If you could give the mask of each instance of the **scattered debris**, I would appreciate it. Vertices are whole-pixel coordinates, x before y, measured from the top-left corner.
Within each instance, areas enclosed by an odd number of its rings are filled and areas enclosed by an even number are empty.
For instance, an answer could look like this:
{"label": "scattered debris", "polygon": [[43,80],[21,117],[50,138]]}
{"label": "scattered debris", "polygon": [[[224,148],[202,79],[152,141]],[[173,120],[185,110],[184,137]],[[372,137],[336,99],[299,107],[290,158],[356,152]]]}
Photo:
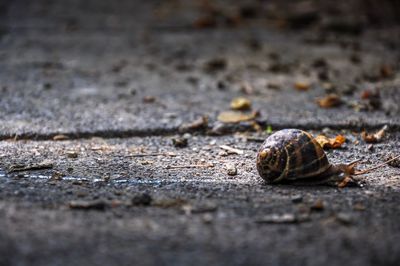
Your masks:
{"label": "scattered debris", "polygon": [[126,156],[128,157],[140,157],[155,156],[164,156],[169,154],[166,153],[157,152],[153,153],[142,153],[130,154]]}
{"label": "scattered debris", "polygon": [[366,210],[366,208],[363,204],[359,203],[355,203],[353,206],[353,209],[357,211],[362,211]]}
{"label": "scattered debris", "polygon": [[317,199],[310,207],[310,209],[316,211],[320,211],[324,210],[324,203],[321,199]]}
{"label": "scattered debris", "polygon": [[334,138],[329,138],[324,135],[319,135],[314,139],[318,142],[322,148],[335,149],[339,148],[345,143],[346,139],[344,136],[340,135],[338,135]]}
{"label": "scattered debris", "polygon": [[294,86],[296,90],[301,91],[308,91],[310,89],[311,85],[307,82],[303,82],[297,81],[299,82],[295,82]]}
{"label": "scattered debris", "polygon": [[380,92],[378,89],[372,90],[369,89],[362,91],[360,98],[364,101],[364,109],[371,110],[375,110],[380,108],[382,104],[381,101]]}
{"label": "scattered debris", "polygon": [[95,151],[105,151],[110,150],[110,146],[106,144],[104,145],[98,145],[90,147],[90,150]]}
{"label": "scattered debris", "polygon": [[244,154],[244,151],[239,149],[233,148],[229,146],[225,145],[220,145],[220,148],[227,151],[228,153],[241,155]]}
{"label": "scattered debris", "polygon": [[[114,81],[114,85],[117,87],[125,87],[129,85],[129,81],[127,80],[119,80],[115,82]],[[122,96],[120,97],[125,97],[125,95],[123,94],[119,94]]]}
{"label": "scattered debris", "polygon": [[335,215],[336,221],[340,222],[340,223],[345,225],[349,225],[353,223],[353,219],[352,215],[347,213],[344,213],[340,212],[342,213],[338,213]]}
{"label": "scattered debris", "polygon": [[240,97],[233,99],[230,104],[231,109],[236,110],[247,110],[251,109],[251,101],[248,99],[243,97]]}
{"label": "scattered debris", "polygon": [[106,202],[102,200],[85,201],[83,200],[75,200],[69,202],[69,208],[73,209],[86,210],[92,210],[90,209],[97,210],[104,210],[106,207]]}
{"label": "scattered debris", "polygon": [[375,143],[380,142],[385,135],[386,131],[387,131],[388,127],[386,124],[384,127],[375,133],[374,134],[370,134],[365,131],[364,130],[361,134],[362,139],[367,143]]}
{"label": "scattered debris", "polygon": [[[322,85],[322,87],[326,92],[331,94],[332,92],[332,94],[336,91],[336,87],[333,83],[329,82],[325,82],[323,83],[322,83],[321,87]],[[325,97],[322,99],[326,99],[329,95]]]}
{"label": "scattered debris", "polygon": [[319,57],[321,58],[316,58],[312,63],[312,67],[317,68],[323,68],[328,67],[328,63],[325,58],[323,58]]}
{"label": "scattered debris", "polygon": [[329,72],[327,68],[321,68],[317,70],[317,76],[320,81],[328,81],[330,80],[330,76]]}
{"label": "scattered debris", "polygon": [[185,165],[168,165],[164,168],[167,169],[174,169],[191,168],[210,168],[214,167],[214,164],[210,163],[206,164],[201,164]]}
{"label": "scattered debris", "polygon": [[55,135],[53,138],[54,141],[58,141],[67,140],[70,138],[68,136],[61,134],[57,134],[59,135]]}
{"label": "scattered debris", "polygon": [[195,205],[189,204],[184,204],[182,207],[182,209],[185,213],[187,215],[202,213],[216,212],[214,211],[216,211],[218,207],[215,203],[211,202],[206,202],[202,204],[193,204]]}
{"label": "scattered debris", "polygon": [[77,158],[78,157],[78,153],[74,151],[66,151],[66,156],[69,158]]}
{"label": "scattered debris", "polygon": [[64,173],[58,171],[54,171],[51,175],[51,179],[54,180],[62,180],[65,175]]}
{"label": "scattered debris", "polygon": [[48,90],[50,90],[52,88],[52,84],[47,82],[43,84],[43,89]]}
{"label": "scattered debris", "polygon": [[309,216],[307,215],[296,216],[295,214],[288,213],[286,214],[276,214],[264,215],[266,216],[260,218],[255,221],[257,223],[280,224],[295,223],[299,223],[309,221]]}
{"label": "scattered debris", "polygon": [[133,206],[149,206],[151,203],[153,199],[152,198],[149,194],[145,193],[141,193],[143,194],[136,195],[132,198],[131,202]]}
{"label": "scattered debris", "polygon": [[336,107],[342,104],[342,101],[340,96],[336,94],[332,93],[324,97],[316,100],[316,102],[320,107],[325,108],[329,108]]}
{"label": "scattered debris", "polygon": [[251,126],[253,130],[257,132],[261,132],[262,130],[262,128],[260,124],[255,121],[251,121],[250,124],[251,122]]}
{"label": "scattered debris", "polygon": [[172,198],[174,199],[168,198],[163,198],[161,199],[157,199],[152,201],[152,206],[154,206],[162,208],[167,208],[180,207],[186,204],[187,204],[187,200],[180,198]]}
{"label": "scattered debris", "polygon": [[257,142],[264,142],[265,140],[265,138],[251,136],[247,136],[246,139],[246,141]]}
{"label": "scattered debris", "polygon": [[223,70],[227,67],[227,63],[226,59],[222,58],[215,58],[206,62],[204,66],[204,70],[209,73]]}
{"label": "scattered debris", "polygon": [[205,15],[205,16],[200,17],[195,20],[193,24],[194,27],[197,28],[201,29],[208,28],[212,28],[217,26],[217,22],[215,17],[209,15]]}
{"label": "scattered debris", "polygon": [[202,216],[202,220],[205,224],[209,224],[212,223],[213,219],[213,218],[212,214],[208,213],[206,213]]}
{"label": "scattered debris", "polygon": [[235,164],[230,162],[231,163],[226,163],[225,166],[228,175],[233,176],[237,175],[237,169]]}
{"label": "scattered debris", "polygon": [[360,64],[362,62],[362,58],[361,58],[360,54],[356,53],[352,53],[349,57],[349,59],[352,63],[356,64]]}
{"label": "scattered debris", "polygon": [[390,154],[386,156],[387,164],[390,166],[399,168],[400,166],[400,158],[397,154],[397,157],[395,154],[391,153]]}
{"label": "scattered debris", "polygon": [[379,90],[374,90],[366,89],[361,92],[361,99],[365,100],[368,99],[379,97]]}
{"label": "scattered debris", "polygon": [[392,67],[389,65],[385,64],[380,67],[380,74],[382,78],[390,78],[394,76],[394,71]]}
{"label": "scattered debris", "polygon": [[156,100],[157,99],[153,96],[144,96],[143,98],[143,102],[146,103],[154,103]]}
{"label": "scattered debris", "polygon": [[256,223],[294,223],[296,222],[296,218],[294,214],[273,214],[269,215],[265,215],[265,216],[261,218],[256,220]]}
{"label": "scattered debris", "polygon": [[9,173],[27,171],[41,170],[48,169],[52,169],[53,167],[53,163],[48,161],[44,161],[39,163],[28,165],[13,165],[9,167],[8,172]]}
{"label": "scattered debris", "polygon": [[118,73],[124,68],[128,65],[128,61],[124,59],[121,60],[113,65],[111,69],[112,72],[117,73]]}
{"label": "scattered debris", "polygon": [[342,18],[335,18],[331,19],[326,19],[321,26],[321,30],[325,32],[329,32],[341,34],[351,35],[356,36],[362,33],[364,29],[364,26],[362,22],[357,20],[353,18],[352,20],[346,20]]}
{"label": "scattered debris", "polygon": [[189,132],[198,130],[202,130],[207,129],[208,125],[208,116],[204,115],[189,123],[185,123],[180,126],[179,129],[180,132]]}
{"label": "scattered debris", "polygon": [[[243,92],[248,95],[254,94],[255,89],[254,88],[249,82],[245,81],[243,81],[240,88],[242,92]],[[249,109],[251,104],[249,101],[249,105],[247,109]],[[232,102],[231,104],[232,110],[233,108],[234,110],[235,108],[232,107]],[[235,110],[244,110],[242,109],[237,109]]]}
{"label": "scattered debris", "polygon": [[238,123],[243,121],[247,121],[255,119],[257,115],[258,114],[254,112],[249,114],[239,112],[231,111],[224,111],[219,114],[217,118],[220,122],[227,123]]}
{"label": "scattered debris", "polygon": [[179,148],[183,148],[188,146],[188,139],[183,137],[175,137],[177,138],[172,138],[172,142],[174,146],[175,147]]}
{"label": "scattered debris", "polygon": [[343,85],[343,86],[341,90],[342,93],[346,95],[351,95],[357,90],[357,86],[353,84],[347,84]]}
{"label": "scattered debris", "polygon": [[269,89],[278,90],[281,88],[281,85],[277,83],[272,82],[267,82],[269,83],[265,86]]}
{"label": "scattered debris", "polygon": [[303,201],[303,197],[300,195],[296,195],[292,197],[291,200],[293,203],[301,203]]}
{"label": "scattered debris", "polygon": [[268,68],[268,70],[274,73],[289,73],[291,69],[291,65],[287,63],[280,62],[278,58],[276,61],[271,63]]}

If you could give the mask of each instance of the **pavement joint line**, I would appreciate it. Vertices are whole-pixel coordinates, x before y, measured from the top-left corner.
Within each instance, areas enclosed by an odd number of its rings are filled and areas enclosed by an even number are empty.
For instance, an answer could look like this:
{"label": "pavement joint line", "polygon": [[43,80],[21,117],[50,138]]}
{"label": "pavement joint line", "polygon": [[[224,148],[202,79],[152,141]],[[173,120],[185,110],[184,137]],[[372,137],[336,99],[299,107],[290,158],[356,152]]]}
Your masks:
{"label": "pavement joint line", "polygon": [[[201,136],[224,136],[233,134],[237,132],[243,132],[254,131],[254,130],[251,124],[241,125],[243,124],[225,124],[222,132],[213,132],[213,127],[209,126],[207,129],[191,130],[186,130],[182,131],[179,127],[169,128],[162,128],[134,130],[101,130],[89,132],[52,132],[45,134],[31,132],[20,134],[0,134],[0,141],[4,141],[12,139],[17,141],[21,140],[46,141],[51,140],[58,141],[53,138],[59,135],[65,136],[67,140],[72,140],[87,139],[95,137],[100,137],[105,139],[118,138],[147,137],[166,136],[170,136],[187,133],[194,133]],[[363,130],[377,130],[388,124],[363,125],[353,124],[344,125],[330,124],[298,125],[292,124],[288,125],[284,124],[276,124],[260,123],[261,127],[270,126],[275,130],[278,130],[286,128],[296,128],[306,130],[322,130],[325,128],[329,128],[333,130],[353,130],[359,132]],[[400,125],[394,124],[389,124],[389,129],[385,132],[395,132],[400,130]]]}

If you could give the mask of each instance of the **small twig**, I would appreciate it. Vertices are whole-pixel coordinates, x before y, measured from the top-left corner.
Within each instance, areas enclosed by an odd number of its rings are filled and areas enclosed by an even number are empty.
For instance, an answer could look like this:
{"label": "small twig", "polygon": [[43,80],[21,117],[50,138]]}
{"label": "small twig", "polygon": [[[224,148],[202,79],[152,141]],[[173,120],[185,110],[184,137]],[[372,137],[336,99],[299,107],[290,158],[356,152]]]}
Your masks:
{"label": "small twig", "polygon": [[131,154],[126,156],[129,157],[141,157],[154,156],[167,155],[164,153],[150,153],[146,154],[142,153],[144,154]]}
{"label": "small twig", "polygon": [[41,170],[45,169],[49,169],[53,168],[53,163],[45,162],[43,162],[41,163],[29,165],[13,165],[8,169],[8,173],[19,172],[26,171]]}
{"label": "small twig", "polygon": [[396,156],[382,163],[375,166],[374,167],[359,171],[355,173],[354,174],[354,175],[358,175],[365,174],[369,172],[379,168],[386,165],[387,164],[399,158],[400,158],[400,155]]}
{"label": "small twig", "polygon": [[157,156],[177,156],[173,153],[140,153],[136,154],[132,154],[125,156],[128,157],[140,157]]}
{"label": "small twig", "polygon": [[240,155],[244,154],[244,151],[239,149],[233,148],[229,146],[225,145],[218,146],[220,147],[220,148],[229,152],[234,153]]}
{"label": "small twig", "polygon": [[195,168],[210,167],[214,167],[214,165],[212,164],[196,164],[194,165],[170,165],[166,166],[166,169],[174,169],[191,168]]}

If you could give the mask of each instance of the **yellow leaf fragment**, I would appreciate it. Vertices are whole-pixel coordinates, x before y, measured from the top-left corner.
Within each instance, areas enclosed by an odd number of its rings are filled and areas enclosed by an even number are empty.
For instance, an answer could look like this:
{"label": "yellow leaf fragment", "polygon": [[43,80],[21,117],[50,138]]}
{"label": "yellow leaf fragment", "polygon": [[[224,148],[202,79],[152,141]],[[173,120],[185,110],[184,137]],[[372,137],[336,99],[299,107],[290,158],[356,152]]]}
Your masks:
{"label": "yellow leaf fragment", "polygon": [[230,104],[231,109],[236,110],[249,110],[251,107],[251,101],[249,99],[242,97],[238,97],[233,99]]}
{"label": "yellow leaf fragment", "polygon": [[344,136],[340,135],[338,135],[334,138],[329,138],[323,135],[318,135],[315,139],[320,145],[323,148],[333,149],[340,148],[346,140],[346,139]]}

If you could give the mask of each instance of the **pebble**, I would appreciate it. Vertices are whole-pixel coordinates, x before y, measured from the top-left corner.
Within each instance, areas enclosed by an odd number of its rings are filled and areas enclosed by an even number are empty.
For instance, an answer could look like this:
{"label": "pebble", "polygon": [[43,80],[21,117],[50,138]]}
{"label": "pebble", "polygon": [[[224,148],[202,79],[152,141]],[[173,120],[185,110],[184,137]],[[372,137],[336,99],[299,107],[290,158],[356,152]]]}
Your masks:
{"label": "pebble", "polygon": [[233,163],[226,163],[225,166],[228,175],[233,176],[237,175],[237,169],[235,164]]}
{"label": "pebble", "polygon": [[184,133],[183,136],[183,138],[188,139],[190,139],[192,136],[192,134],[188,133]]}

